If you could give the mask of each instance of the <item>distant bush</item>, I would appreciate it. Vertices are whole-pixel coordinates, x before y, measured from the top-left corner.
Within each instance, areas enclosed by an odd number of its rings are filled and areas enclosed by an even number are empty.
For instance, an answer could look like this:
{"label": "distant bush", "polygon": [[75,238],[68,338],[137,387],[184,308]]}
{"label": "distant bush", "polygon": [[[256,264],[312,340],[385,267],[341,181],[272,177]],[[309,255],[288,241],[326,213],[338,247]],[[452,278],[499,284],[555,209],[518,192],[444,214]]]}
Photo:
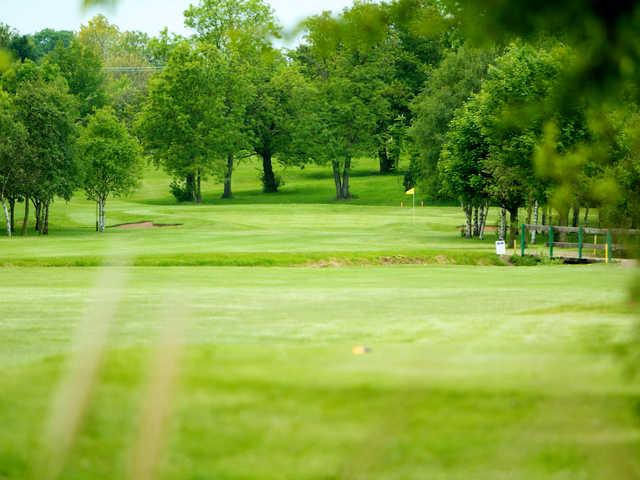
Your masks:
{"label": "distant bush", "polygon": [[188,202],[193,201],[193,192],[191,188],[187,184],[186,180],[173,180],[170,186],[170,190],[172,194],[178,202]]}

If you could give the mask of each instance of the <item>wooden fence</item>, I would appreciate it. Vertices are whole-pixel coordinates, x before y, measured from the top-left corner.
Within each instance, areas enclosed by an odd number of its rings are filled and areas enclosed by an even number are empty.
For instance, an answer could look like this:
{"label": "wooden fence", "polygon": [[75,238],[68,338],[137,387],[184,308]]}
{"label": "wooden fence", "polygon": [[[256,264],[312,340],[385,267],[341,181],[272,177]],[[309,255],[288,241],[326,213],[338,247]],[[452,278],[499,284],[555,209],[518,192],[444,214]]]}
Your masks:
{"label": "wooden fence", "polygon": [[[524,256],[526,252],[527,242],[527,231],[532,232],[548,234],[548,240],[546,244],[549,248],[549,254],[550,258],[554,258],[554,247],[563,248],[578,248],[578,258],[583,260],[585,247],[595,251],[600,250],[605,250],[605,259],[608,263],[613,260],[614,252],[620,252],[625,249],[623,245],[613,243],[613,236],[636,236],[640,235],[640,230],[634,229],[606,229],[586,227],[576,227],[554,226],[531,225],[523,224],[521,230],[521,236],[520,240],[521,250],[521,255]],[[578,235],[578,243],[564,242],[558,242],[554,240],[558,233],[574,233]],[[594,243],[585,243],[585,235],[593,235],[594,239]],[[604,242],[598,242],[598,236],[605,236]]]}

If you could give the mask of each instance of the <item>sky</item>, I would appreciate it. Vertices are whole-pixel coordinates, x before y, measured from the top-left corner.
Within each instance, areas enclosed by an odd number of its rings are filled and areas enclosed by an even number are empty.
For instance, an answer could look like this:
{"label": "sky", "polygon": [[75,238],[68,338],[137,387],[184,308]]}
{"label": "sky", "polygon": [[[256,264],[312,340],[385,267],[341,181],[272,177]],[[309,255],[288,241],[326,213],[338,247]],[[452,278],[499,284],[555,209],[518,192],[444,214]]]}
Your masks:
{"label": "sky", "polygon": [[[44,28],[51,28],[77,31],[80,25],[98,13],[103,13],[122,30],[139,30],[155,35],[165,26],[175,33],[188,33],[183,24],[183,12],[194,0],[119,0],[117,8],[91,9],[83,12],[80,7],[81,0],[0,0],[0,22],[8,24],[24,34],[36,32]],[[287,28],[294,27],[298,21],[307,16],[326,10],[339,11],[351,4],[353,0],[268,0],[274,9],[281,23]]]}

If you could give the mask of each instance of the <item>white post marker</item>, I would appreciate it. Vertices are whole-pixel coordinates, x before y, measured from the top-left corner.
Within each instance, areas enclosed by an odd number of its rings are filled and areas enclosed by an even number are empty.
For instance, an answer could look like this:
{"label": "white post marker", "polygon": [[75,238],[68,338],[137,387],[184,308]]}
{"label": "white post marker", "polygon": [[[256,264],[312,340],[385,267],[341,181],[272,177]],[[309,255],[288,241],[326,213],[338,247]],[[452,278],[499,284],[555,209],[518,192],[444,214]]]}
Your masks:
{"label": "white post marker", "polygon": [[506,249],[506,242],[504,241],[497,241],[495,245],[496,245],[496,254],[499,255],[505,255],[507,254]]}

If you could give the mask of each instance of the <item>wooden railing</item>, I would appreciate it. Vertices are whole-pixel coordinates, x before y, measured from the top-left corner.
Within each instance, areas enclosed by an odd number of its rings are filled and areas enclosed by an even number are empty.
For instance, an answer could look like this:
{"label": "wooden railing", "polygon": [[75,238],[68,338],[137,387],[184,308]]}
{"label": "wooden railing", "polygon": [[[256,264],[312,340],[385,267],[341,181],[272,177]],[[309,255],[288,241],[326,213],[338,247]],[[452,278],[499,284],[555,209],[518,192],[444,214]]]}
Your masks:
{"label": "wooden railing", "polygon": [[[563,248],[578,248],[578,258],[582,260],[585,248],[596,250],[605,250],[605,260],[608,262],[612,261],[614,252],[621,252],[626,248],[622,245],[613,243],[613,236],[636,236],[640,235],[640,230],[636,229],[606,229],[586,227],[577,227],[555,226],[531,225],[523,224],[521,230],[521,236],[520,240],[521,248],[521,255],[524,256],[526,252],[527,240],[527,232],[548,233],[548,241],[545,245],[549,247],[549,254],[550,258],[554,258],[554,247]],[[559,242],[555,241],[555,235],[559,233],[574,233],[578,234],[578,243],[566,242]],[[585,243],[585,235],[594,235],[594,243]],[[601,243],[597,242],[598,236],[605,236],[606,240]]]}

